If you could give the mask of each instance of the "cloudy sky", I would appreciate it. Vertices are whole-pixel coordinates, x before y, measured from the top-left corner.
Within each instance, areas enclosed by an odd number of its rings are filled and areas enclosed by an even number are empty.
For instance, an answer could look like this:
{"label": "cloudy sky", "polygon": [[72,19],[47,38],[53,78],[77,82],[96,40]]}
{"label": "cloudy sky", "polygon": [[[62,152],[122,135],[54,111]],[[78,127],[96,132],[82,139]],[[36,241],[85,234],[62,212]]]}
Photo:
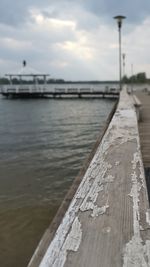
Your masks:
{"label": "cloudy sky", "polygon": [[47,0],[1,0],[0,7],[0,75],[16,71],[20,69],[22,60],[26,60],[30,66],[42,72],[50,74],[52,78],[61,78],[69,80],[107,80],[118,79],[118,33],[116,21],[112,17],[119,14],[127,16],[122,28],[122,52],[126,54],[126,71],[127,75],[131,75],[131,66],[133,63],[133,73],[146,71],[149,78],[150,76],[150,0]]}

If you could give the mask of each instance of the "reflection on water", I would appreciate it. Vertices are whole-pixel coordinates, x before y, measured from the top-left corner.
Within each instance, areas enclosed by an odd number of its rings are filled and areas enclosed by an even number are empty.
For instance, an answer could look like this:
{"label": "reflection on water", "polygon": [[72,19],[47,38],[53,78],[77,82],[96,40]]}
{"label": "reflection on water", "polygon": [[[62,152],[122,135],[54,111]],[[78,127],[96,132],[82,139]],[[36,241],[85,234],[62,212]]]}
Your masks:
{"label": "reflection on water", "polygon": [[34,251],[44,231],[49,224],[66,193],[73,179],[77,174],[81,166],[83,161],[87,156],[98,135],[102,129],[108,115],[114,105],[114,101],[106,100],[49,100],[10,100],[0,99],[0,180],[0,266],[7,267],[22,267],[26,266]]}

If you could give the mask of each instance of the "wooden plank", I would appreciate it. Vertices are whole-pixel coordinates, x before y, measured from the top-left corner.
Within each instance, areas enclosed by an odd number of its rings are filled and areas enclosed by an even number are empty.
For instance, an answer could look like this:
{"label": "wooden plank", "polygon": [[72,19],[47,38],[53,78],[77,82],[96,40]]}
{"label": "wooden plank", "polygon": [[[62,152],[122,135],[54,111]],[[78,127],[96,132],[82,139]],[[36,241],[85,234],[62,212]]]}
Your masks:
{"label": "wooden plank", "polygon": [[124,91],[122,91],[118,108],[104,136],[88,169],[85,174],[81,183],[55,235],[40,264],[40,267],[92,267],[142,267],[146,267],[150,266],[150,224],[149,207],[142,160],[141,155],[139,140],[137,120],[134,106],[131,97]]}
{"label": "wooden plank", "polygon": [[136,94],[140,100],[142,104],[141,115],[142,120],[139,123],[140,143],[141,145],[141,150],[143,159],[143,163],[145,167],[150,167],[150,96],[148,93],[144,92],[137,92]]}

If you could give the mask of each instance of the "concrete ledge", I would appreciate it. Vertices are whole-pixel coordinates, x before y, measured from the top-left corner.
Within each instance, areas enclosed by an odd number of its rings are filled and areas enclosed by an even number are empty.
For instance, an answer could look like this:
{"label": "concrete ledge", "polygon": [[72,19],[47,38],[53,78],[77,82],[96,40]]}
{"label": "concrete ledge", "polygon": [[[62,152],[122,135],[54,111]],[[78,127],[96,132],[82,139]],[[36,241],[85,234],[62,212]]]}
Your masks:
{"label": "concrete ledge", "polygon": [[119,105],[113,118],[100,144],[68,209],[56,233],[39,266],[42,267],[92,267],[142,267],[146,267],[150,266],[150,224],[149,207],[143,167],[141,157],[137,119],[133,99],[125,90],[121,92]]}

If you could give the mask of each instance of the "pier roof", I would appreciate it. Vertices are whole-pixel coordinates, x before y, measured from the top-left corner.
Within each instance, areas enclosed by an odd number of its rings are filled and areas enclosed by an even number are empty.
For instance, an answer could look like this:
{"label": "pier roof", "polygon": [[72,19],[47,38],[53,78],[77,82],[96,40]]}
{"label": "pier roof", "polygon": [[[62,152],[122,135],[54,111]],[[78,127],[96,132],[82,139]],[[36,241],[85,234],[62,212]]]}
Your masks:
{"label": "pier roof", "polygon": [[23,63],[23,66],[18,70],[14,72],[11,72],[4,75],[6,76],[10,76],[8,77],[13,76],[20,76],[18,77],[23,76],[33,76],[31,77],[40,76],[50,76],[50,75],[45,73],[41,73],[35,69],[29,66],[27,66],[25,60]]}

